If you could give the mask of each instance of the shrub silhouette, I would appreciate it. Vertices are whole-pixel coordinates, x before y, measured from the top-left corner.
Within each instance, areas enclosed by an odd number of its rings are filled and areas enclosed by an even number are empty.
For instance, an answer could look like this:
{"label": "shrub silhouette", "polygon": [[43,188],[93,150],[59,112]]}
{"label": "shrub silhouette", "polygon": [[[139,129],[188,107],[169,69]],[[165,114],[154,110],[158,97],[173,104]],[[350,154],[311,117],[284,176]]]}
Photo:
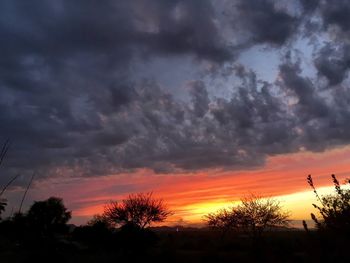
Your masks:
{"label": "shrub silhouette", "polygon": [[318,229],[323,229],[334,230],[340,232],[344,231],[349,232],[350,230],[350,189],[342,189],[339,182],[334,174],[331,175],[335,190],[335,193],[330,195],[322,196],[319,195],[314,185],[311,175],[308,175],[307,180],[308,183],[313,190],[317,199],[320,204],[312,204],[318,211],[322,218],[320,221],[312,212],[311,217],[314,221]]}
{"label": "shrub silhouette", "polygon": [[162,199],[156,199],[152,197],[152,193],[139,193],[130,195],[120,203],[116,202],[112,202],[105,207],[104,211],[103,216],[111,225],[122,226],[130,227],[130,225],[142,229],[149,227],[152,223],[157,222],[163,222],[168,216],[172,214],[167,208]]}
{"label": "shrub silhouette", "polygon": [[73,234],[72,233],[74,239],[86,244],[93,249],[107,248],[113,244],[113,249],[114,247],[113,232],[110,225],[103,217],[99,215],[95,215],[86,225],[80,226],[74,229]]}
{"label": "shrub silhouette", "polygon": [[46,200],[42,201],[36,201],[30,208],[26,216],[28,220],[28,222],[31,226],[42,234],[46,235],[47,234],[51,234],[55,232],[62,232],[65,228],[66,224],[71,217],[71,212],[65,207],[61,198],[51,197]]}
{"label": "shrub silhouette", "polygon": [[245,232],[250,235],[254,239],[258,239],[268,227],[288,226],[288,219],[289,213],[282,211],[280,204],[277,200],[270,198],[263,199],[263,198],[252,195],[241,200],[242,203],[229,209],[222,209],[215,213],[208,214],[206,217],[207,222],[210,227],[218,228],[223,231],[232,230],[240,230]]}
{"label": "shrub silhouette", "polygon": [[158,239],[156,235],[153,231],[148,228],[141,228],[133,223],[130,222],[121,226],[118,232],[119,240],[121,241],[120,246],[125,250],[130,252],[135,251],[145,250],[154,245],[155,245]]}
{"label": "shrub silhouette", "polygon": [[238,222],[238,218],[236,214],[236,209],[235,211],[233,207],[232,209],[221,209],[214,213],[210,213],[206,215],[205,214],[205,219],[210,227],[221,231],[222,233],[222,238],[227,233],[232,230],[237,229],[239,224]]}
{"label": "shrub silhouette", "polygon": [[99,214],[95,215],[94,215],[92,219],[87,222],[87,226],[97,228],[111,229],[112,227],[108,219],[102,215],[97,215]]}

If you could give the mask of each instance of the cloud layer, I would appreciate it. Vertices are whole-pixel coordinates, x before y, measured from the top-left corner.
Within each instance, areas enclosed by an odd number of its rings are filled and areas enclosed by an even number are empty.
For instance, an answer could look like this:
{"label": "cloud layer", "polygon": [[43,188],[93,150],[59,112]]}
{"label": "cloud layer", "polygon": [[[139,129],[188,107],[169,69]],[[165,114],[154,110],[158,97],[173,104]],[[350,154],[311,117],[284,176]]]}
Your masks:
{"label": "cloud layer", "polygon": [[[321,151],[334,146],[347,145],[350,141],[350,95],[348,85],[350,4],[346,1],[273,1],[264,0],[254,1],[195,1],[123,1],[61,1],[46,1],[1,1],[0,8],[1,59],[0,64],[0,136],[14,141],[0,182],[8,179],[12,174],[36,171],[40,176],[93,176],[111,174],[145,168],[161,173],[194,171],[212,168],[237,169],[263,165],[267,156],[308,150]],[[153,70],[152,77],[140,78],[139,65],[152,65],[159,57],[173,63],[175,57],[179,68],[190,57],[193,78],[184,80],[182,85],[171,90],[158,80],[168,68]],[[275,52],[280,57],[274,82],[258,77],[257,72],[241,63],[239,56],[255,47],[261,47],[260,54],[269,68],[269,58],[264,57],[264,49]],[[216,95],[217,81],[225,82],[225,96]],[[208,73],[202,77],[194,72]]]}

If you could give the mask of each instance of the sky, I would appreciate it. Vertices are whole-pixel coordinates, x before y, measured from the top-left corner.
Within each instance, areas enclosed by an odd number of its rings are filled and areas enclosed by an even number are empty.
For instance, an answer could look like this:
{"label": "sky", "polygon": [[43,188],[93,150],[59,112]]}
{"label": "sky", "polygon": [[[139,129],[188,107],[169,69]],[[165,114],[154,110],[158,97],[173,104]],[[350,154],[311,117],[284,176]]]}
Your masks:
{"label": "sky", "polygon": [[312,200],[306,181],[307,174],[312,174],[317,185],[327,192],[331,183],[330,174],[335,173],[342,181],[348,176],[350,168],[347,162],[350,156],[350,100],[348,71],[350,67],[350,2],[325,0],[148,0],[116,1],[78,0],[34,1],[6,0],[0,2],[0,142],[10,138],[11,147],[0,169],[0,185],[4,185],[16,175],[21,174],[4,196],[9,200],[8,210],[16,211],[25,188],[34,172],[36,177],[25,201],[26,208],[35,200],[56,196],[64,198],[66,206],[73,211],[73,222],[80,223],[103,210],[103,205],[110,200],[121,200],[131,193],[152,191],[156,197],[163,198],[176,213],[169,222],[198,222],[205,213],[233,203],[249,193],[278,197],[291,212],[294,219],[308,218]]}

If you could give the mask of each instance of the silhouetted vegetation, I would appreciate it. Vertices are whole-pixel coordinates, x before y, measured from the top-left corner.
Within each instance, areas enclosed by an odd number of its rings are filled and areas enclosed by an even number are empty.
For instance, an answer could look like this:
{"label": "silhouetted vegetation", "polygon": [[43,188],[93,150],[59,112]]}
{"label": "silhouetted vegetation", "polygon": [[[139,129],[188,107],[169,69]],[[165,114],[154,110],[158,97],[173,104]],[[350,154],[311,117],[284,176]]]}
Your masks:
{"label": "silhouetted vegetation", "polygon": [[5,208],[7,204],[5,199],[0,199],[0,221],[1,219],[1,215],[4,210],[5,212]]}
{"label": "silhouetted vegetation", "polygon": [[288,223],[288,213],[284,212],[279,202],[275,199],[252,196],[242,199],[240,204],[229,208],[219,210],[206,216],[207,228],[165,227],[151,227],[153,223],[162,222],[171,214],[163,200],[154,198],[151,193],[130,195],[120,202],[113,202],[107,205],[103,214],[94,216],[86,225],[79,226],[67,225],[72,214],[65,206],[61,198],[51,197],[45,200],[34,202],[25,213],[18,212],[0,222],[0,262],[137,262],[141,261],[166,262],[347,262],[347,248],[349,244],[348,232],[349,218],[348,214],[349,202],[349,190],[343,189],[334,175],[332,177],[336,194],[328,196],[320,196],[314,186],[311,176],[307,180],[315,193],[319,203],[314,205],[319,213],[320,218],[313,217],[317,225],[317,231],[303,222],[306,230],[289,228]]}
{"label": "silhouetted vegetation", "polygon": [[350,244],[350,189],[342,189],[341,185],[335,175],[331,175],[332,180],[334,187],[334,193],[323,196],[319,194],[315,186],[311,174],[307,178],[307,182],[312,189],[318,202],[311,205],[317,210],[317,214],[311,213],[311,217],[315,224],[317,232],[311,231],[305,221],[303,223],[304,228],[308,234],[310,251],[312,250],[313,257],[318,258],[323,262],[348,262],[348,255],[347,250]]}
{"label": "silhouetted vegetation", "polygon": [[325,229],[342,232],[346,231],[346,232],[350,233],[350,189],[342,189],[340,184],[335,175],[331,175],[334,186],[335,192],[334,194],[324,196],[320,196],[317,191],[314,185],[311,175],[309,175],[307,179],[308,183],[313,190],[318,201],[318,204],[312,204],[318,211],[321,217],[321,220],[317,219],[317,218],[312,212],[311,216],[314,221],[316,225],[319,229]]}
{"label": "silhouetted vegetation", "polygon": [[39,201],[35,202],[30,208],[26,216],[31,227],[33,227],[37,231],[44,235],[55,233],[63,232],[66,228],[66,224],[71,217],[71,212],[67,210],[63,203],[62,199],[55,197],[51,197],[48,199],[43,201]]}
{"label": "silhouetted vegetation", "polygon": [[228,209],[222,209],[217,212],[206,215],[207,222],[210,227],[221,229],[223,232],[231,230],[241,231],[245,232],[255,239],[260,238],[263,232],[270,227],[286,227],[288,224],[288,213],[282,211],[280,204],[277,200],[270,198],[262,198],[255,196],[250,196],[241,200],[241,204]]}
{"label": "silhouetted vegetation", "polygon": [[75,228],[72,234],[72,238],[77,241],[90,248],[97,250],[105,248],[115,248],[118,242],[116,242],[115,234],[112,227],[105,221],[103,217],[97,215],[85,225]]}
{"label": "silhouetted vegetation", "polygon": [[138,228],[143,229],[150,226],[153,222],[162,222],[172,213],[167,208],[164,203],[162,199],[157,199],[153,198],[152,193],[139,193],[134,195],[130,195],[120,203],[116,202],[112,202],[106,206],[104,211],[103,216],[111,225],[122,226],[129,228]]}

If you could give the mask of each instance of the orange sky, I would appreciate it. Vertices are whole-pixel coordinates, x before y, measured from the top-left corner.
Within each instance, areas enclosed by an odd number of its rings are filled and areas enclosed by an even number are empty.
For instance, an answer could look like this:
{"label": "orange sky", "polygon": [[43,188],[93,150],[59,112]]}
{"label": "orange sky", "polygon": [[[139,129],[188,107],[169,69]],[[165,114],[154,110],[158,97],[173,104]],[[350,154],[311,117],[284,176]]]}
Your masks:
{"label": "orange sky", "polygon": [[187,223],[197,223],[202,221],[203,215],[229,205],[250,193],[266,196],[275,196],[282,201],[282,205],[291,212],[292,219],[309,219],[309,215],[313,210],[311,203],[315,200],[306,182],[306,176],[312,173],[316,187],[331,186],[331,173],[335,174],[341,182],[350,175],[350,146],[331,150],[321,153],[315,153],[303,152],[296,154],[281,155],[268,158],[266,164],[258,169],[235,171],[210,170],[187,174],[155,174],[150,171],[142,170],[132,173],[99,177],[83,178],[57,178],[36,183],[29,193],[27,203],[29,204],[34,200],[44,199],[50,196],[58,196],[63,198],[67,207],[73,211],[73,217],[72,222],[77,224],[84,223],[94,214],[103,212],[103,205],[111,200],[121,200],[130,193],[153,191],[155,197],[162,197],[174,214],[166,224]]}

